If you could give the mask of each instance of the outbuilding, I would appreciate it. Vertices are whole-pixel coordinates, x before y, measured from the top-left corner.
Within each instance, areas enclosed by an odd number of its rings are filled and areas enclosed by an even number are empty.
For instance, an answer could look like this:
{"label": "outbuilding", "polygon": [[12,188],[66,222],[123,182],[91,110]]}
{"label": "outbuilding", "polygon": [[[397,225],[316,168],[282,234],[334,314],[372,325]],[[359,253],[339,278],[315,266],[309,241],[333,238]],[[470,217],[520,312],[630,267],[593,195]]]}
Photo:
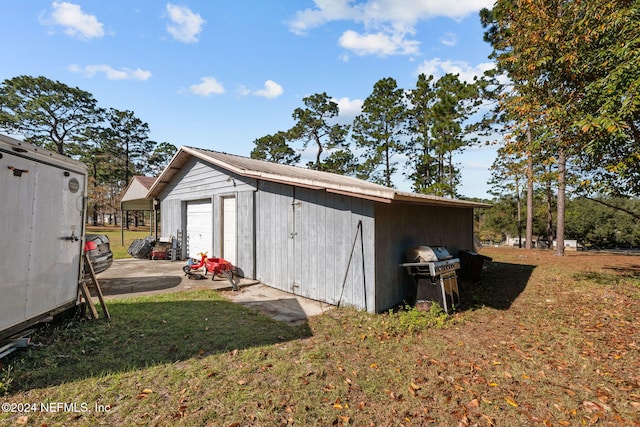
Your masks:
{"label": "outbuilding", "polygon": [[149,212],[149,218],[150,234],[153,235],[155,230],[156,238],[158,233],[157,220],[157,211],[152,199],[148,199],[146,196],[149,190],[155,181],[157,177],[137,176],[132,177],[124,191],[120,200],[121,220],[121,244],[124,244],[124,228],[126,220],[125,217],[129,211],[138,211]]}
{"label": "outbuilding", "polygon": [[330,304],[349,305],[372,312],[381,312],[410,298],[411,280],[399,264],[403,262],[405,250],[416,245],[446,246],[454,256],[461,250],[473,250],[473,209],[484,204],[405,192],[350,177],[269,162],[193,147],[181,147],[149,190],[146,197],[160,204],[162,235],[182,236],[183,257],[195,257],[200,251],[229,260],[236,266],[239,274],[278,289]]}

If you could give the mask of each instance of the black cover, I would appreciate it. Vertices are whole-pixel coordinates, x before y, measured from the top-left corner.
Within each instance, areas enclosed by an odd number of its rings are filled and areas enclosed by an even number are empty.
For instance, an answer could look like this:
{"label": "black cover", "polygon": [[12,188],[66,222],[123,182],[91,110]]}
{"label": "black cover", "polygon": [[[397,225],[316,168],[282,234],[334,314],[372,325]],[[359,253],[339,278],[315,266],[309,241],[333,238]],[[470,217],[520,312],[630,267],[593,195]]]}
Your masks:
{"label": "black cover", "polygon": [[142,259],[148,258],[151,251],[156,240],[152,237],[148,237],[144,239],[135,239],[130,246],[127,251],[131,256]]}

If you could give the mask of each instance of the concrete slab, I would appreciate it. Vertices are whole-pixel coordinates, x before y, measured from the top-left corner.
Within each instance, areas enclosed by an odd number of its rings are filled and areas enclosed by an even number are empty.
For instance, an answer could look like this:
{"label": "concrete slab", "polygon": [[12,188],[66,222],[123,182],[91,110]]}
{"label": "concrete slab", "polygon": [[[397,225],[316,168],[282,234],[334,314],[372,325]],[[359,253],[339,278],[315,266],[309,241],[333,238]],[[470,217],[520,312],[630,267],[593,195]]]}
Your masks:
{"label": "concrete slab", "polygon": [[258,311],[275,319],[294,325],[305,323],[309,317],[320,314],[333,308],[334,306],[298,296],[273,288],[254,280],[234,277],[234,281],[239,287],[239,291],[232,291],[232,286],[224,276],[216,276],[213,281],[210,273],[201,280],[189,280],[181,269],[186,264],[181,261],[174,262],[162,260],[146,260],[134,258],[115,260],[111,267],[97,276],[105,299],[149,295],[193,289],[210,289],[222,292],[229,300]]}
{"label": "concrete slab", "polygon": [[[201,275],[202,280],[190,280],[181,269],[186,264],[181,261],[174,262],[162,260],[149,260],[133,258],[115,260],[110,268],[97,275],[105,298],[112,298],[122,296],[150,295],[167,292],[173,292],[196,288],[208,288],[219,290],[232,289],[232,286],[224,276]],[[259,283],[258,281],[234,277],[234,283],[241,287]]]}
{"label": "concrete slab", "polygon": [[223,291],[224,295],[229,299],[234,302],[256,310],[277,320],[291,324],[302,324],[307,321],[309,317],[321,314],[335,307],[329,304],[309,299],[292,294],[261,284],[256,284],[247,287],[243,287],[238,291]]}

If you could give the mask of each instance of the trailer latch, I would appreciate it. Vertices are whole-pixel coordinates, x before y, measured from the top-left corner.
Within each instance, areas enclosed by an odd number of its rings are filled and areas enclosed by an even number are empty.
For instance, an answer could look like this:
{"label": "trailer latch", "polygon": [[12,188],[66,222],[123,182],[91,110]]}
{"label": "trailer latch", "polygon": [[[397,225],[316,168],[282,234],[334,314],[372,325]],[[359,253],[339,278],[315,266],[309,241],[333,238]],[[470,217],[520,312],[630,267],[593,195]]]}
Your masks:
{"label": "trailer latch", "polygon": [[78,235],[77,237],[72,230],[72,235],[67,237],[64,237],[64,240],[71,241],[78,241],[79,239]]}
{"label": "trailer latch", "polygon": [[29,171],[16,168],[12,166],[8,166],[8,170],[9,169],[13,171],[13,175],[17,177],[21,177],[23,173],[28,173]]}

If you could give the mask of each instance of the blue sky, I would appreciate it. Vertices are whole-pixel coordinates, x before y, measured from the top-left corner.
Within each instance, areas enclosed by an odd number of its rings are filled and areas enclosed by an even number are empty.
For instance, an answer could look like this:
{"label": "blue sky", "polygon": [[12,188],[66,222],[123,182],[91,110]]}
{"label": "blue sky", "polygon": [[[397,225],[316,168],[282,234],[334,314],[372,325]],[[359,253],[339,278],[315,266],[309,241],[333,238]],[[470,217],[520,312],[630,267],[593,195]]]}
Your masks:
{"label": "blue sky", "polygon": [[[325,92],[339,103],[341,121],[348,123],[359,113],[362,102],[381,78],[393,77],[403,89],[413,88],[420,72],[438,77],[448,72],[460,73],[461,77],[470,80],[492,66],[489,59],[490,47],[482,39],[483,30],[479,24],[478,11],[493,4],[492,0],[264,0],[163,2],[150,0],[70,1],[4,1],[2,7],[0,81],[20,75],[43,76],[91,92],[101,107],[132,111],[150,125],[152,140],[216,150],[248,156],[256,138],[290,128],[293,124],[292,113],[307,95]],[[495,150],[491,147],[476,147],[454,157],[462,169],[461,195],[471,197],[485,197]],[[396,186],[409,191],[410,185],[397,178]],[[312,159],[314,153],[310,150],[302,156]]]}

